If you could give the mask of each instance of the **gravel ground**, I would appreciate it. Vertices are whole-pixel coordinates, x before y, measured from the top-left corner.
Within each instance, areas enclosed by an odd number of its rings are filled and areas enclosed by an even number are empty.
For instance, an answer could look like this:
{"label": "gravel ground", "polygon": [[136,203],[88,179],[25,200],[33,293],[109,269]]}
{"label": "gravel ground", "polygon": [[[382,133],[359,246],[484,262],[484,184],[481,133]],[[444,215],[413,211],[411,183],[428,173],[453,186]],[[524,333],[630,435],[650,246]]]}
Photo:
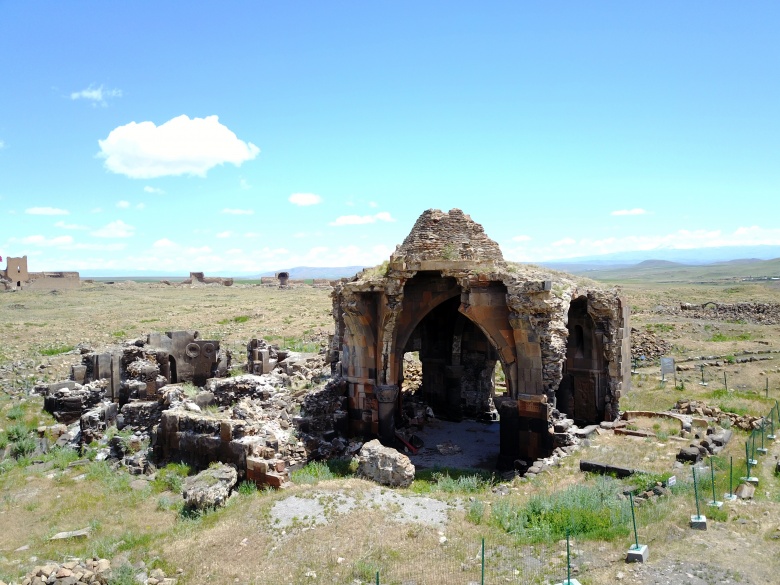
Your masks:
{"label": "gravel ground", "polygon": [[358,499],[341,491],[316,491],[306,497],[291,496],[276,503],[271,510],[271,524],[278,529],[285,529],[297,526],[305,527],[326,524],[333,515],[347,514],[357,509],[373,507],[391,511],[390,518],[394,521],[402,523],[417,523],[441,528],[448,523],[448,510],[458,509],[456,506],[428,497],[409,495],[377,487],[372,489]]}
{"label": "gravel ground", "polygon": [[[427,424],[424,429],[414,433],[424,441],[424,447],[415,455],[408,455],[416,468],[421,469],[436,467],[475,468],[491,470],[495,469],[499,453],[499,423],[482,423],[467,419],[457,423],[434,419]],[[445,445],[449,447],[448,443],[455,447],[444,451],[460,451],[449,455],[441,455],[436,445]]]}

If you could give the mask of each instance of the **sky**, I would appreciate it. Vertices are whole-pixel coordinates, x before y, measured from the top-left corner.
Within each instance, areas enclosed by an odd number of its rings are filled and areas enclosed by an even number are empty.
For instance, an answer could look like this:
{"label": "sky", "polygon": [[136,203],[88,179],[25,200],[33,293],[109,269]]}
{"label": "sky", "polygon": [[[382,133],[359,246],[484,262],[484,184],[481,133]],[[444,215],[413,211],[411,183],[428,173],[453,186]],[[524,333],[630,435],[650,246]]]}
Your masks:
{"label": "sky", "polygon": [[162,275],[259,273],[298,266],[374,265],[386,260],[424,210],[460,208],[481,224],[509,260],[538,262],[625,251],[745,245],[780,244],[780,95],[779,2],[499,2],[423,1],[168,2],[0,1],[0,257],[27,255],[30,271],[75,270],[93,274],[150,271]]}

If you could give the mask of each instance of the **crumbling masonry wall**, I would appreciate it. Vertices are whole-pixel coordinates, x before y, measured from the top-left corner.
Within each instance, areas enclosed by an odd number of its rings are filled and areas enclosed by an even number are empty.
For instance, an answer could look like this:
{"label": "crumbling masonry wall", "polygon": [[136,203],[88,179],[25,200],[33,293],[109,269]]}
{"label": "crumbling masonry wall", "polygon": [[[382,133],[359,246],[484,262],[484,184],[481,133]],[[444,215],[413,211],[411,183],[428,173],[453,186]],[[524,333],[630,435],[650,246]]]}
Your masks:
{"label": "crumbling masonry wall", "polygon": [[8,257],[6,269],[0,272],[0,290],[50,290],[54,289],[61,290],[78,288],[80,284],[79,272],[28,272],[27,256],[22,257]]}

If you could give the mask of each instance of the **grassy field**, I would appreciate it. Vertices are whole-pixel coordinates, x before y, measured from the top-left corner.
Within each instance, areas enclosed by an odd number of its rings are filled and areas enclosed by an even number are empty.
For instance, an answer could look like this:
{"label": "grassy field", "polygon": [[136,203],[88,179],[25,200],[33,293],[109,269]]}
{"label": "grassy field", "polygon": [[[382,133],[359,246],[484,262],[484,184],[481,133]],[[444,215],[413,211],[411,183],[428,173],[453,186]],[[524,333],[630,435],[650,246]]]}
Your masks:
{"label": "grassy field", "polygon": [[[668,429],[649,439],[601,434],[579,451],[530,481],[518,479],[503,483],[498,478],[466,470],[425,472],[406,490],[383,490],[354,476],[347,463],[315,464],[294,475],[295,487],[281,493],[242,488],[224,509],[195,517],[183,513],[177,491],[188,468],[171,464],[145,483],[103,462],[84,460],[69,450],[30,458],[29,445],[38,427],[55,422],[41,410],[41,400],[18,390],[35,380],[52,381],[66,376],[78,343],[101,346],[155,331],[198,329],[204,337],[218,339],[243,362],[245,343],[255,335],[286,345],[320,342],[333,330],[329,290],[305,286],[284,290],[260,286],[170,286],[153,283],[91,284],[63,293],[27,292],[0,295],[0,370],[5,391],[0,396],[0,447],[10,453],[0,465],[0,580],[10,582],[46,559],[61,560],[69,555],[109,557],[118,563],[143,561],[178,576],[180,583],[372,583],[378,570],[383,583],[479,583],[478,555],[483,537],[487,554],[487,583],[560,582],[566,527],[578,527],[573,547],[578,580],[585,585],[620,581],[624,583],[774,583],[780,567],[776,538],[780,537],[780,481],[773,471],[780,447],[774,443],[755,471],[761,481],[754,499],[711,511],[707,532],[690,531],[687,524],[695,509],[690,468],[674,469],[675,454],[684,444]],[[703,321],[668,314],[659,308],[686,302],[780,302],[780,288],[758,283],[666,284],[627,282],[621,290],[632,308],[632,327],[648,330],[673,344],[672,357],[693,369],[678,373],[677,382],[661,382],[657,363],[641,367],[620,407],[625,410],[664,410],[681,398],[700,399],[734,412],[763,416],[780,396],[780,361],[737,362],[744,352],[780,351],[780,326]],[[644,487],[673,473],[680,479],[671,494],[638,508],[639,541],[651,547],[650,563],[638,567],[622,564],[632,540],[627,502],[615,495],[630,487]],[[579,473],[579,459],[599,459],[642,469],[647,474],[628,483]],[[734,457],[735,477],[743,472],[745,432],[735,431],[735,438],[716,460],[716,494],[728,491],[728,457]],[[49,541],[56,532],[90,527],[90,538],[80,541]],[[701,374],[695,356],[721,356],[721,366],[706,367],[707,387],[698,385]],[[294,498],[301,511],[290,520],[279,514]],[[444,521],[428,522],[427,513],[443,508]],[[405,499],[385,500],[394,491]],[[705,476],[702,490],[712,489]],[[720,383],[725,371],[729,388]]]}

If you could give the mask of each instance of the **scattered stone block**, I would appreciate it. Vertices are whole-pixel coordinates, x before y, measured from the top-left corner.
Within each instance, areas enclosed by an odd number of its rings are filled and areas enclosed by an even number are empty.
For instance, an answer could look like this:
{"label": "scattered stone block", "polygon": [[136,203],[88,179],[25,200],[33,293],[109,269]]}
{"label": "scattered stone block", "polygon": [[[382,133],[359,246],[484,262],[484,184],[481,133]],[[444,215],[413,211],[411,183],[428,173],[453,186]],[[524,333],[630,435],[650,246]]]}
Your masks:
{"label": "scattered stone block", "polygon": [[60,532],[51,537],[50,540],[60,540],[76,538],[87,538],[90,534],[90,529],[91,528],[87,527],[79,530]]}
{"label": "scattered stone block", "polygon": [[224,505],[230,493],[231,488],[236,484],[238,477],[236,469],[230,465],[218,464],[192,477],[186,478],[182,492],[185,502],[185,506],[190,509],[203,510]]}
{"label": "scattered stone block", "polygon": [[375,439],[363,445],[360,452],[357,473],[380,484],[395,487],[408,487],[412,483],[415,473],[415,467],[407,456],[392,448],[383,446],[379,441]]}
{"label": "scattered stone block", "polygon": [[752,499],[755,493],[755,486],[750,483],[741,483],[736,489],[734,493],[738,498],[747,500],[748,499]]}

